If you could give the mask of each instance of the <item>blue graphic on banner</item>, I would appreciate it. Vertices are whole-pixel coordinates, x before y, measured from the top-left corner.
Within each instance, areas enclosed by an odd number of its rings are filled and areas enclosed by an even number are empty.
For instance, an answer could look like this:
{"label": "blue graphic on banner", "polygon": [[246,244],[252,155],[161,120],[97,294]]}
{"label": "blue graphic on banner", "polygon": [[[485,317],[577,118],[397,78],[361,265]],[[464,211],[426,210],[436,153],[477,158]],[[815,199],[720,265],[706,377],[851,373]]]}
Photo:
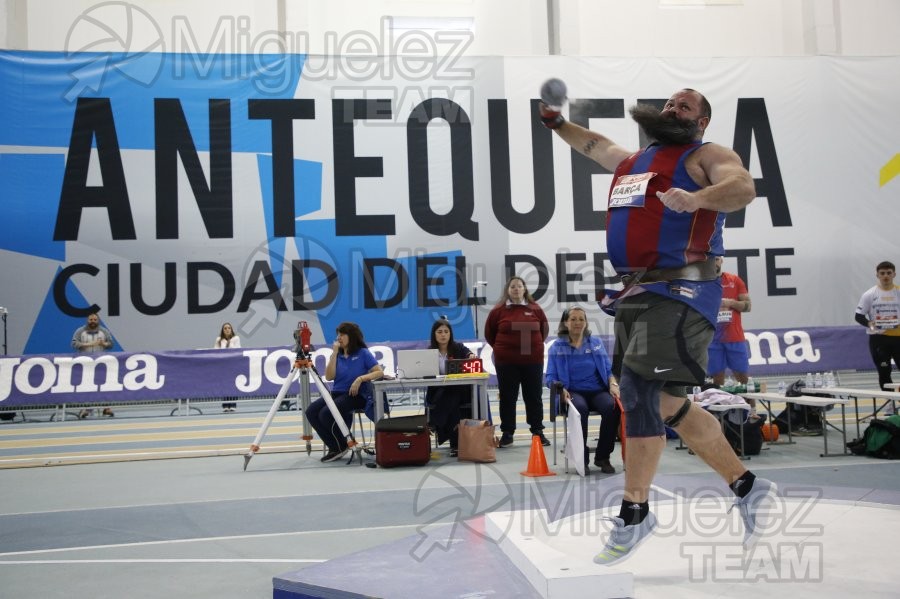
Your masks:
{"label": "blue graphic on banner", "polygon": [[[59,148],[59,154],[28,153],[0,155],[0,183],[7,192],[6,217],[0,225],[0,248],[59,261],[62,269],[76,248],[53,240],[66,166],[65,151],[71,142],[78,100],[86,98],[107,98],[112,113],[113,143],[105,149],[117,148],[128,174],[131,168],[152,170],[152,158],[135,157],[131,150],[155,150],[159,136],[167,134],[167,124],[156,121],[160,100],[175,100],[184,115],[189,142],[199,154],[210,150],[210,100],[227,100],[230,105],[230,152],[255,154],[265,231],[239,230],[240,238],[266,239],[255,248],[249,247],[245,270],[266,263],[282,298],[255,298],[238,328],[247,340],[262,326],[278,323],[279,310],[305,311],[304,318],[316,318],[327,339],[342,320],[354,320],[362,326],[368,340],[427,339],[433,321],[442,314],[452,321],[457,339],[474,336],[472,309],[456,296],[468,286],[456,280],[455,259],[462,256],[458,249],[427,255],[402,249],[400,256],[389,256],[387,236],[336,236],[335,220],[301,220],[322,209],[323,164],[302,160],[293,160],[295,238],[275,237],[272,120],[249,118],[249,101],[295,100],[305,59],[305,55],[251,55],[133,52],[124,47],[122,53],[0,51],[0,110],[7,117],[0,132],[0,146]],[[64,315],[53,299],[53,279],[40,283],[48,292],[36,321],[29,324],[24,352],[58,351],[68,347],[71,333],[83,320]],[[104,300],[86,297],[68,280],[65,291],[71,306],[84,306]],[[445,264],[428,265],[423,273],[417,272],[417,258],[440,257]],[[292,257],[310,264],[298,274],[291,271]],[[121,240],[152,249],[153,239]],[[89,168],[98,168],[97,158],[92,156]],[[366,259],[381,260],[367,269]],[[215,174],[200,173],[211,182]],[[110,251],[105,242],[96,249]],[[87,177],[81,171],[72,177]],[[252,279],[244,272],[241,280]]]}
{"label": "blue graphic on banner", "polygon": [[61,261],[65,260],[65,242],[52,240],[56,217],[56,210],[63,178],[64,158],[62,154],[0,154],[0,182],[6,191],[4,199],[4,216],[0,221],[0,249]]}
{"label": "blue graphic on banner", "polygon": [[[148,53],[137,55],[125,53],[81,53],[0,51],[0,88],[7,91],[0,96],[0,114],[4,114],[4,127],[0,129],[0,145],[68,147],[77,97],[101,97],[110,99],[121,149],[153,149],[155,145],[155,98],[176,98],[180,103],[198,151],[209,151],[209,103],[213,98],[231,100],[232,122],[242,124],[233,128],[232,152],[271,152],[271,121],[248,119],[248,99],[290,99],[294,97],[306,55],[288,54],[192,54]],[[35,127],[33,115],[40,115],[41,126]],[[40,70],[40,77],[31,77],[35,67]]]}

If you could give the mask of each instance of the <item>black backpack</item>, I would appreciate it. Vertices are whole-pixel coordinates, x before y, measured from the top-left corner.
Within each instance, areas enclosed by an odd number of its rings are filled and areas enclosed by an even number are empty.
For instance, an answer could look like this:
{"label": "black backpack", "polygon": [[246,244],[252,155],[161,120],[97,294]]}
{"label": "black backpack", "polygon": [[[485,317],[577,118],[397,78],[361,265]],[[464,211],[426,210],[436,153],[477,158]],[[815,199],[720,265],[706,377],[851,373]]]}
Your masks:
{"label": "black backpack", "polygon": [[[789,419],[792,432],[797,432],[804,428],[807,433],[822,434],[822,428],[821,411],[816,407],[793,404],[788,404],[788,406],[774,418],[773,423],[777,425],[780,431],[786,433],[788,429],[788,421]],[[798,397],[804,395],[818,397],[831,397],[830,395],[818,393],[807,389],[805,383],[802,379],[798,379],[785,390],[785,397]],[[834,405],[825,406],[826,411],[832,409]]]}
{"label": "black backpack", "polygon": [[762,414],[756,419],[748,420],[739,425],[732,422],[727,418],[724,418],[724,433],[727,440],[737,455],[741,457],[741,428],[743,428],[744,434],[744,450],[743,455],[759,455],[763,446],[762,427],[766,420],[766,414]]}

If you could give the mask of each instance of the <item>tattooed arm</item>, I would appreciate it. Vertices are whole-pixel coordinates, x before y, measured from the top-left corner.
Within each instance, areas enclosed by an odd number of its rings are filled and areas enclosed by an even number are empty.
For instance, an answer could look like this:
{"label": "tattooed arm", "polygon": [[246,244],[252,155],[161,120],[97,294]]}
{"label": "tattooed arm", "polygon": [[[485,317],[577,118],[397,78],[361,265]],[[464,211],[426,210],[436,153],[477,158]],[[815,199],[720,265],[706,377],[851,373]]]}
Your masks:
{"label": "tattooed arm", "polygon": [[632,152],[616,144],[608,138],[571,122],[567,121],[555,130],[558,135],[578,152],[600,164],[611,172],[626,158],[632,154]]}

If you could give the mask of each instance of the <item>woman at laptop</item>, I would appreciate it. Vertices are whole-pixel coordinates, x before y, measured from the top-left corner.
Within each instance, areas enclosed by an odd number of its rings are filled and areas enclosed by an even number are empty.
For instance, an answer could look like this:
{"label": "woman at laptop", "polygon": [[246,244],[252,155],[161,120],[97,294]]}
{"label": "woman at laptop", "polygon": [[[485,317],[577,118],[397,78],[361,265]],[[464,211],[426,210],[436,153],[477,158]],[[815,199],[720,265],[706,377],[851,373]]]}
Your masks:
{"label": "woman at laptop", "polygon": [[[373,390],[370,381],[381,379],[383,375],[382,368],[367,347],[361,330],[357,324],[350,322],[342,322],[336,329],[337,335],[325,371],[325,379],[333,381],[331,394],[335,404],[348,428],[352,421],[354,410],[367,408],[367,403],[373,402]],[[320,398],[310,404],[305,413],[307,420],[327,447],[326,455],[321,459],[322,463],[338,460],[348,452],[347,440],[342,433],[324,399]]]}
{"label": "woman at laptop", "polygon": [[485,340],[492,346],[499,391],[500,427],[502,432],[500,447],[512,446],[516,423],[516,406],[520,387],[526,410],[526,419],[532,434],[538,436],[545,447],[551,445],[543,433],[543,406],[542,402],[543,380],[544,342],[548,336],[549,328],[545,314],[529,293],[522,278],[514,276],[507,282],[503,295],[488,315],[485,325]]}
{"label": "woman at laptop", "polygon": [[[471,418],[471,387],[467,385],[449,385],[438,387],[428,387],[426,394],[426,403],[429,409],[429,426],[435,431],[438,446],[449,440],[450,457],[456,457],[458,453],[458,428],[460,420],[464,418]],[[447,359],[464,359],[478,357],[461,343],[455,341],[450,323],[444,319],[438,319],[431,328],[429,349],[438,349],[439,355],[440,374],[446,374]]]}
{"label": "woman at laptop", "polygon": [[549,348],[546,375],[547,386],[560,382],[563,386],[559,401],[575,406],[580,416],[585,451],[584,456],[585,472],[588,472],[589,454],[587,444],[588,415],[590,411],[598,412],[602,418],[594,462],[603,474],[613,474],[615,470],[610,461],[620,420],[620,413],[615,400],[619,395],[618,385],[611,371],[611,361],[602,342],[590,333],[584,308],[573,307],[564,311],[558,329],[557,338]]}

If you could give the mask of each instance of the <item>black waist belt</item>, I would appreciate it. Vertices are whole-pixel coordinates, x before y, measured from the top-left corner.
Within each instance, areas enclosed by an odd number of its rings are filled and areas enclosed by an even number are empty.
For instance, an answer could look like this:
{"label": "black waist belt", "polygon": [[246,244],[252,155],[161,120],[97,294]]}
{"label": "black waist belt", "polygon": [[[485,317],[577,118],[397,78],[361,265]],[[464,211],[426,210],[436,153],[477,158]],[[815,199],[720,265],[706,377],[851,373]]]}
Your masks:
{"label": "black waist belt", "polygon": [[667,282],[677,280],[702,281],[710,281],[719,277],[716,271],[715,257],[701,262],[691,263],[681,267],[644,270],[638,270],[621,276],[622,284],[629,286],[640,284],[658,282]]}

